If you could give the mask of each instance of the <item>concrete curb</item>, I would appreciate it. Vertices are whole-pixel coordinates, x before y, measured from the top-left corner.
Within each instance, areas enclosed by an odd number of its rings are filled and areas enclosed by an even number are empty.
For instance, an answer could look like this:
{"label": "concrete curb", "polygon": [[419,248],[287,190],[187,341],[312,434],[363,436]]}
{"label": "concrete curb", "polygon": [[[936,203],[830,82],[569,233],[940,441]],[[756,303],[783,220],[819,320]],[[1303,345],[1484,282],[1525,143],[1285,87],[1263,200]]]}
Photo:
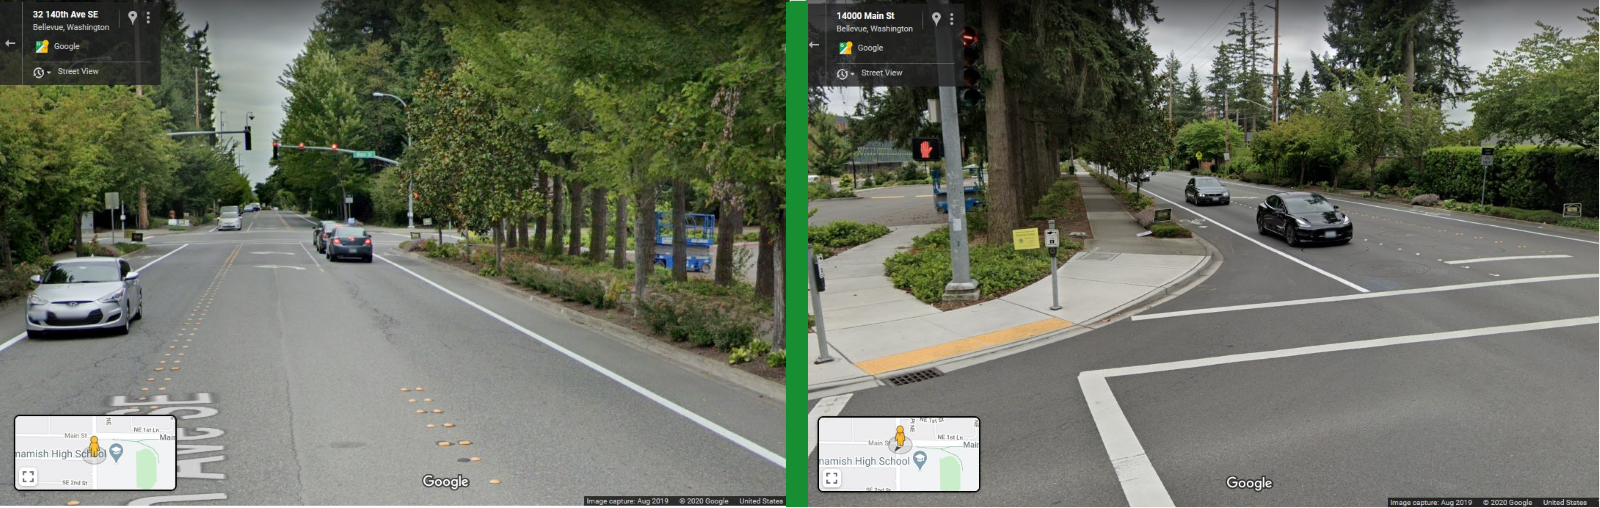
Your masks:
{"label": "concrete curb", "polygon": [[526,302],[539,309],[565,318],[571,322],[638,348],[674,361],[690,369],[752,391],[766,398],[772,399],[781,404],[785,402],[785,385],[731,367],[643,335],[626,327],[570,309],[543,296],[527,293],[467,272],[458,267],[397,248],[390,251],[456,273],[470,276],[474,284],[495,290],[510,298]]}

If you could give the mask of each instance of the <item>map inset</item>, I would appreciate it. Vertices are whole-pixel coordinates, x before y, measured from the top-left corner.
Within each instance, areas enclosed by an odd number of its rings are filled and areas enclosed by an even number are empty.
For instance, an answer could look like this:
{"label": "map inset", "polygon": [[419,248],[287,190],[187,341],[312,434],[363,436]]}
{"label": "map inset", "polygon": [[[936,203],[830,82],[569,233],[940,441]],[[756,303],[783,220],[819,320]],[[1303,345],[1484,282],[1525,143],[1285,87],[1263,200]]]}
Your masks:
{"label": "map inset", "polygon": [[17,490],[175,490],[176,469],[176,416],[81,416],[17,416],[14,420],[14,483]]}
{"label": "map inset", "polygon": [[826,491],[977,491],[979,487],[979,420],[974,417],[952,417],[895,418],[879,417],[825,417],[818,420],[819,489]]}

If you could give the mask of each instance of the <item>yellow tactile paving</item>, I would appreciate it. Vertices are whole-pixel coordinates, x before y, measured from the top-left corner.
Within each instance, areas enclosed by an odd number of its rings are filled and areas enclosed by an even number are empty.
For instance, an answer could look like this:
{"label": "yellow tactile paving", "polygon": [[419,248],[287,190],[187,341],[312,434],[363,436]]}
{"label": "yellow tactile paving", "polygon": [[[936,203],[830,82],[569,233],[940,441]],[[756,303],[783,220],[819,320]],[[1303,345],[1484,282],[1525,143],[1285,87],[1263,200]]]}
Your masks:
{"label": "yellow tactile paving", "polygon": [[925,364],[971,352],[1063,329],[1072,326],[1071,322],[1056,318],[1051,318],[997,331],[879,358],[857,363],[856,366],[871,376]]}

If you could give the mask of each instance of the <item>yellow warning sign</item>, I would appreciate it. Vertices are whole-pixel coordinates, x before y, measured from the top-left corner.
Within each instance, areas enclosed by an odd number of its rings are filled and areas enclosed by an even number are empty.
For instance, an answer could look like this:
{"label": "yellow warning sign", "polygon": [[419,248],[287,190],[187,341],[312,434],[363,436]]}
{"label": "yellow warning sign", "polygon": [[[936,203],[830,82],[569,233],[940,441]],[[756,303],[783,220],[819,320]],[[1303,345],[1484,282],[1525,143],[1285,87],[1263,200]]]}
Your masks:
{"label": "yellow warning sign", "polygon": [[1036,249],[1040,248],[1039,234],[1037,228],[1013,229],[1013,241],[1015,250],[1023,250]]}

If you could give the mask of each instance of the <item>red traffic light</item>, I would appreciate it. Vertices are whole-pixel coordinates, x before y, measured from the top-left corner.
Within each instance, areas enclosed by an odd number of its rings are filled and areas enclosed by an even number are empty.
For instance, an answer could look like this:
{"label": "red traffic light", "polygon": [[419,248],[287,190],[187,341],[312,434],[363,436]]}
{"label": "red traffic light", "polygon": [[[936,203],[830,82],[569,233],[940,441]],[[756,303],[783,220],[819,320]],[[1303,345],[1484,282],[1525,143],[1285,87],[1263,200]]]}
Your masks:
{"label": "red traffic light", "polygon": [[963,46],[968,46],[968,47],[977,45],[979,41],[978,32],[973,28],[969,26],[963,28],[961,34],[961,39]]}
{"label": "red traffic light", "polygon": [[302,142],[298,144],[299,149],[304,150],[305,146],[305,144],[306,143]]}
{"label": "red traffic light", "polygon": [[412,197],[414,198],[414,199],[419,197],[419,194],[415,192],[414,192]]}
{"label": "red traffic light", "polygon": [[338,145],[335,143],[331,145],[331,148],[334,150],[338,150]]}

